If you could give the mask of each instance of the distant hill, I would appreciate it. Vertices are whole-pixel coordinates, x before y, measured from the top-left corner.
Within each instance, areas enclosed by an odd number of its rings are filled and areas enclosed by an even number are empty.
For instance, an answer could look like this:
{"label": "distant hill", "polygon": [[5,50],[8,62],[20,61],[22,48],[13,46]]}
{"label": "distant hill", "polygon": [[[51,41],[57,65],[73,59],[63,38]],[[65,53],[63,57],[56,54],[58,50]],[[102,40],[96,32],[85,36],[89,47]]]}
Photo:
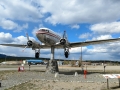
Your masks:
{"label": "distant hill", "polygon": [[0,54],[0,59],[9,58],[14,58],[14,56],[9,56],[4,54]]}
{"label": "distant hill", "polygon": [[5,58],[7,56],[4,54],[0,54],[0,58]]}
{"label": "distant hill", "polygon": [[[4,54],[0,54],[0,60],[2,60],[6,58],[6,60],[10,61],[11,60],[19,60],[32,59],[38,59],[34,57],[26,57],[14,56],[9,56]],[[39,58],[39,59],[40,60],[49,60],[49,58]]]}

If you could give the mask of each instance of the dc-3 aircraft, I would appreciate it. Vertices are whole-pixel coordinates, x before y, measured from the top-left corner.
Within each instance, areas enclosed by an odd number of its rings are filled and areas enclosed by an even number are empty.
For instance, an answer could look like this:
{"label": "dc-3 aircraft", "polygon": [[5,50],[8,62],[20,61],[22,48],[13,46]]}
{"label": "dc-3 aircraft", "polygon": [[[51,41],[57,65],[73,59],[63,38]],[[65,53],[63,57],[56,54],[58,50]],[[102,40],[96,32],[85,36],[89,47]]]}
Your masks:
{"label": "dc-3 aircraft", "polygon": [[70,43],[67,38],[65,30],[63,35],[61,38],[58,34],[51,30],[47,28],[41,28],[36,32],[36,36],[38,39],[39,40],[43,43],[44,43],[44,45],[39,43],[39,42],[34,41],[29,39],[28,33],[27,35],[26,33],[27,39],[28,40],[26,45],[18,44],[0,44],[0,45],[7,46],[17,47],[21,47],[25,49],[26,48],[32,48],[32,50],[35,50],[35,58],[39,58],[40,53],[40,49],[44,49],[51,48],[51,56],[48,67],[53,67],[48,71],[54,72],[58,72],[59,70],[58,71],[58,66],[56,65],[57,63],[55,62],[57,62],[54,58],[54,49],[56,48],[58,49],[63,48],[64,50],[64,54],[67,59],[69,55],[69,49],[71,48],[78,47],[82,47],[84,46],[97,44],[109,42],[118,41],[120,40],[120,38],[111,39],[99,40],[90,41],[80,42],[76,42]]}

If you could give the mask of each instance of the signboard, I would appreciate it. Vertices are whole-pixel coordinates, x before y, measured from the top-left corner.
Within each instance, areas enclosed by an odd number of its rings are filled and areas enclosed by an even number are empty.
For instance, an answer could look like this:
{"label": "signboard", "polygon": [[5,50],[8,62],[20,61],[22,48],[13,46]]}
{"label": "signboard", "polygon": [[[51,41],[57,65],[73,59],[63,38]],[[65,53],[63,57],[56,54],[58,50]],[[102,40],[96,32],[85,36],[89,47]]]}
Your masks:
{"label": "signboard", "polygon": [[120,74],[106,74],[102,76],[106,78],[106,79],[111,78],[120,78]]}

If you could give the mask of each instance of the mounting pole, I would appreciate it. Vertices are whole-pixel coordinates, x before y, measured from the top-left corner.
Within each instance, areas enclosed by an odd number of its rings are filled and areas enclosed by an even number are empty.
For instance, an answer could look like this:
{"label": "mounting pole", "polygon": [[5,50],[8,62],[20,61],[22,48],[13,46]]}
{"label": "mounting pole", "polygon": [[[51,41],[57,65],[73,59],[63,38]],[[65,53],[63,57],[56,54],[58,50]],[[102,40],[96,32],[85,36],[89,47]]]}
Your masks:
{"label": "mounting pole", "polygon": [[81,66],[82,72],[83,70],[82,59],[82,45],[81,47],[81,59],[80,57]]}
{"label": "mounting pole", "polygon": [[56,60],[54,60],[54,46],[51,46],[51,55],[49,63],[47,67],[48,68],[48,72],[54,73],[59,72],[58,65]]}
{"label": "mounting pole", "polygon": [[50,60],[54,60],[54,47],[52,45],[51,50],[51,56]]}

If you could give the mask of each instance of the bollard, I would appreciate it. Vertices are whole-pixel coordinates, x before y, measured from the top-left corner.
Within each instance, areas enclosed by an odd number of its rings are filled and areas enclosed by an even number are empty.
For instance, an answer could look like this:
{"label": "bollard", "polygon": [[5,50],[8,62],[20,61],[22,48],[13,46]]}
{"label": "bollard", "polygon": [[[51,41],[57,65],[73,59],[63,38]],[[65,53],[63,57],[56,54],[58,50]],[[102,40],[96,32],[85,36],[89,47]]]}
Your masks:
{"label": "bollard", "polygon": [[1,86],[1,79],[0,81],[0,88]]}
{"label": "bollard", "polygon": [[58,77],[59,73],[57,71],[55,74],[55,78]]}
{"label": "bollard", "polygon": [[84,70],[84,78],[86,79],[87,70]]}
{"label": "bollard", "polygon": [[78,76],[78,74],[79,73],[75,72],[75,76]]}
{"label": "bollard", "polygon": [[30,70],[30,63],[29,65],[29,72]]}
{"label": "bollard", "polygon": [[109,89],[109,81],[107,77],[107,89]]}
{"label": "bollard", "polygon": [[118,78],[119,82],[119,88],[120,86],[120,78]]}

